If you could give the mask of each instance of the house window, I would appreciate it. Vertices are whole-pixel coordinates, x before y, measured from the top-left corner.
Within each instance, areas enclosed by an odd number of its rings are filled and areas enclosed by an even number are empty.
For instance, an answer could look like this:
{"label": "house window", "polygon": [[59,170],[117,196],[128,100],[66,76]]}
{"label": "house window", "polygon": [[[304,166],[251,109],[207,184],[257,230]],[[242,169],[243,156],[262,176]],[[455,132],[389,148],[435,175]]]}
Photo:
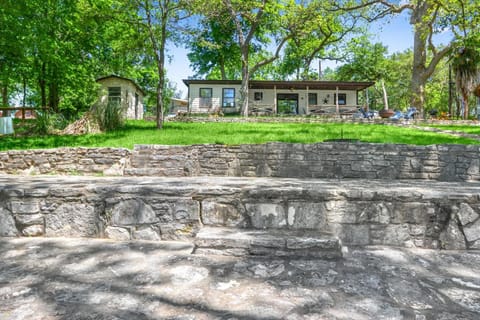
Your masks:
{"label": "house window", "polygon": [[200,98],[212,98],[212,88],[200,88]]}
{"label": "house window", "polygon": [[[347,104],[347,100],[346,95],[345,93],[339,93],[338,96],[338,105],[345,105]],[[334,99],[336,102],[336,94],[334,94]]]}
{"label": "house window", "polygon": [[317,97],[317,93],[309,93],[308,96],[308,100],[309,98],[308,103],[310,105],[316,105],[318,104]]}
{"label": "house window", "polygon": [[208,109],[212,108],[212,88],[200,88],[199,94],[200,96],[199,107],[202,108],[206,108]]}
{"label": "house window", "polygon": [[254,101],[262,101],[263,99],[263,92],[254,92]]}
{"label": "house window", "polygon": [[223,89],[222,102],[223,100],[222,106],[225,107],[235,107],[235,89],[233,88],[225,88]]}
{"label": "house window", "polygon": [[108,87],[108,102],[110,103],[121,104],[121,87]]}

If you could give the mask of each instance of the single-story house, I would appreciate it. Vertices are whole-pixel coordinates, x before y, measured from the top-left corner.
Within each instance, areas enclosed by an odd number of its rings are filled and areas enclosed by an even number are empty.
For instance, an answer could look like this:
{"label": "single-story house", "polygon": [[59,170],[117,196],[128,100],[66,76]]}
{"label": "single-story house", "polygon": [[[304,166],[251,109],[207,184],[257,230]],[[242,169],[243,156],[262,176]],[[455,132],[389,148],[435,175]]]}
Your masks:
{"label": "single-story house", "polygon": [[[374,84],[374,82],[349,82],[327,81],[277,81],[249,80],[249,109],[250,113],[267,114],[344,114],[355,113],[359,106],[359,93]],[[216,112],[231,113],[240,111],[240,94],[241,80],[192,80],[182,80],[188,88],[188,111],[192,113],[207,113]],[[368,107],[363,104],[361,107]]]}
{"label": "single-story house", "polygon": [[188,110],[188,100],[175,98],[171,98],[169,109],[169,113],[175,114],[181,112],[187,112]]}
{"label": "single-story house", "polygon": [[145,95],[144,91],[132,80],[130,79],[114,75],[111,75],[102,77],[96,80],[101,86],[100,90],[99,99],[99,103],[118,102],[126,111],[126,119],[143,119],[144,108],[143,105],[143,99]]}

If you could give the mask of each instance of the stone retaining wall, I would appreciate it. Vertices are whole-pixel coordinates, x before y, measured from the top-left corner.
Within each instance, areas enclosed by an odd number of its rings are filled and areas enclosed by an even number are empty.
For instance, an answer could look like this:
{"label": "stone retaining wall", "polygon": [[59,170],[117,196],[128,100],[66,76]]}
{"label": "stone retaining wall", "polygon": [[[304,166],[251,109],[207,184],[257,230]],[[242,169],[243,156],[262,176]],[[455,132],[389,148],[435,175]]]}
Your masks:
{"label": "stone retaining wall", "polygon": [[344,142],[337,142],[310,144],[270,143],[258,145],[242,145],[236,146],[214,145],[174,146],[152,145],[136,145],[133,151],[110,148],[65,148],[45,150],[10,151],[0,153],[0,173],[19,174],[51,174],[157,176],[224,176],[302,178],[352,178],[393,180],[398,179],[413,179],[447,181],[480,181],[480,146],[472,145],[440,145],[422,146]]}
{"label": "stone retaining wall", "polygon": [[131,166],[125,170],[125,175],[180,176],[228,176],[306,178],[330,178],[403,179],[422,179],[444,181],[480,181],[480,147],[475,145],[442,145],[422,146],[383,144],[338,142],[311,144],[268,143],[259,145],[246,145],[234,146],[212,145],[176,146],[136,145],[132,155]]}
{"label": "stone retaining wall", "polygon": [[480,184],[446,183],[419,181],[414,183],[358,180],[353,181],[280,179],[223,178],[149,178],[23,177],[0,177],[0,236],[23,236],[104,237],[119,240],[191,240],[203,226],[216,227],[262,229],[312,230],[337,236],[347,245],[389,245],[409,247],[460,249],[472,248],[480,249]]}
{"label": "stone retaining wall", "polygon": [[15,174],[28,174],[32,175],[39,174],[85,175],[105,174],[108,175],[123,175],[124,168],[129,165],[130,157],[131,152],[127,149],[119,148],[86,148],[80,147],[75,148],[40,149],[36,150],[16,150],[0,152],[0,173]]}

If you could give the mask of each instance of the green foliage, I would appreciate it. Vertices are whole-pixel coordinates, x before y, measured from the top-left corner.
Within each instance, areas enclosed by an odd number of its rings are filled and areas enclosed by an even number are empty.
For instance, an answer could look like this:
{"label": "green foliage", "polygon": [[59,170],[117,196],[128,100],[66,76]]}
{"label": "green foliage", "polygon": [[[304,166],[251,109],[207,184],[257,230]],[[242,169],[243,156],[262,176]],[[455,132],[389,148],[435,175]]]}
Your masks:
{"label": "green foliage", "polygon": [[[41,111],[35,111],[36,118],[28,121],[27,125],[21,121],[21,123],[16,125],[16,127],[21,129],[15,131],[18,132],[22,135],[38,135],[42,136],[54,133],[55,131],[64,129],[68,124],[68,120],[60,113],[53,113],[47,110]],[[20,121],[19,118],[15,120]]]}
{"label": "green foliage", "polygon": [[[312,66],[314,60],[328,57],[340,58],[349,54],[351,48],[342,46],[345,40],[354,38],[360,16],[367,14],[369,18],[405,11],[410,12],[415,33],[422,43],[418,43],[419,52],[396,56],[387,56],[381,44],[368,44],[363,47],[361,37],[354,53],[357,57],[348,59],[342,78],[354,78],[345,76],[360,73],[364,79],[384,79],[392,101],[396,102],[395,108],[404,108],[410,103],[405,96],[419,94],[410,90],[413,69],[422,88],[426,83],[426,108],[445,108],[444,68],[437,61],[435,52],[443,54],[443,48],[433,49],[430,36],[448,30],[454,34],[456,42],[467,48],[478,48],[479,1],[469,0],[450,1],[444,0],[406,1],[300,1],[286,0],[276,1],[254,0],[95,0],[2,0],[0,7],[0,104],[6,105],[19,98],[31,106],[49,107],[54,113],[60,113],[70,120],[90,108],[97,96],[94,79],[111,73],[133,79],[148,93],[146,104],[161,109],[165,107],[172,92],[165,76],[166,47],[169,42],[177,45],[184,41],[185,20],[192,31],[188,46],[190,50],[189,58],[198,77],[238,79],[242,77],[262,79],[311,79],[317,77]],[[358,6],[356,10],[344,11],[335,5],[346,6],[351,5]],[[472,46],[463,40],[476,38]],[[412,56],[416,57],[416,69],[412,65]],[[283,56],[281,63],[272,64]],[[375,102],[377,92],[371,92]],[[429,73],[436,68],[438,75]],[[358,4],[370,4],[363,7]]]}
{"label": "green foliage", "polygon": [[91,107],[98,97],[98,93],[95,79],[109,74],[115,74],[133,79],[143,87],[154,97],[158,80],[155,61],[145,46],[145,32],[134,22],[131,7],[124,10],[127,0],[81,0],[75,1],[55,0],[51,1],[31,0],[5,0],[0,7],[0,70],[0,89],[4,83],[8,85],[7,94],[8,98],[19,97],[29,106],[48,107],[52,112],[63,114],[66,118],[73,119]]}
{"label": "green foliage", "polygon": [[459,94],[461,95],[464,106],[464,111],[463,118],[467,119],[469,115],[469,98],[472,94],[474,89],[480,84],[480,36],[477,34],[476,34],[455,44],[451,60],[452,68],[455,74],[456,87]]}
{"label": "green foliage", "polygon": [[36,118],[34,121],[34,132],[38,135],[47,135],[51,130],[52,126],[51,121],[51,117],[49,112],[45,111],[46,112],[36,112]]}
{"label": "green foliage", "polygon": [[98,124],[101,130],[107,132],[116,130],[120,128],[124,125],[125,119],[124,115],[126,111],[122,107],[120,103],[112,101],[107,102],[109,103],[102,103],[96,104],[93,108],[93,113],[94,117]]}
{"label": "green foliage", "polygon": [[448,98],[449,100],[448,92],[449,88],[448,67],[448,61],[442,60],[438,65],[435,72],[426,84],[425,91],[425,110],[427,113],[431,110],[435,109],[439,112],[449,113],[448,106]]}
{"label": "green foliage", "polygon": [[215,17],[204,17],[200,24],[190,31],[190,36],[188,42],[189,51],[188,56],[191,66],[195,72],[195,77],[201,77],[205,76],[208,79],[240,79],[241,72],[240,53],[239,47],[235,40],[235,27],[231,19],[229,19],[227,13],[222,13],[221,18]]}
{"label": "green foliage", "polygon": [[315,59],[329,58],[336,59],[344,58],[348,51],[346,50],[339,50],[339,46],[342,41],[348,37],[350,38],[360,31],[356,26],[359,18],[336,9],[335,4],[328,1],[308,1],[310,2],[291,4],[288,6],[290,13],[287,17],[288,22],[287,27],[288,32],[292,35],[289,39],[284,51],[283,59],[279,65],[278,71],[285,78],[292,75],[298,80],[305,80],[318,79],[318,72],[312,72],[312,65]]}
{"label": "green foliage", "polygon": [[411,93],[410,88],[410,84],[412,65],[412,52],[410,51],[389,55],[386,47],[380,43],[371,43],[367,35],[358,38],[352,39],[346,46],[348,54],[346,63],[338,68],[333,75],[336,80],[349,81],[374,81],[378,84],[369,90],[369,104],[372,109],[383,109],[383,93],[379,82],[385,81],[386,90],[388,94],[388,99],[392,102],[389,107],[393,109],[407,109]]}

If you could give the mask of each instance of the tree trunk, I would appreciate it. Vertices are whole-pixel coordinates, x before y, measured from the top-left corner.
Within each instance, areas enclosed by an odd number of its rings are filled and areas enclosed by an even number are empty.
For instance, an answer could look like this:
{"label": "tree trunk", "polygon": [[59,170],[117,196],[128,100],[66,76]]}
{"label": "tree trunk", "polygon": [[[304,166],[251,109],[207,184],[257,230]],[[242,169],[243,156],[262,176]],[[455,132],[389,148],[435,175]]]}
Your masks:
{"label": "tree trunk", "polygon": [[22,107],[25,107],[26,105],[27,88],[27,80],[25,76],[23,78],[23,92],[22,103]]}
{"label": "tree trunk", "polygon": [[165,48],[167,32],[167,24],[169,12],[169,1],[158,2],[158,4],[161,9],[162,15],[160,21],[160,30],[161,34],[158,38],[154,31],[154,23],[150,4],[147,0],[144,4],[147,18],[147,24],[149,36],[157,65],[158,79],[156,94],[157,101],[156,102],[156,123],[157,129],[162,129],[163,125],[164,117],[163,118],[164,103],[163,99],[165,83]]}
{"label": "tree trunk", "polygon": [[157,129],[162,129],[163,127],[163,87],[160,83],[160,80],[157,86],[157,92],[156,96],[157,100],[156,109],[156,121]]}
{"label": "tree trunk", "polygon": [[411,106],[415,107],[420,113],[423,118],[424,113],[424,108],[425,94],[424,90],[425,84],[424,74],[426,69],[427,50],[426,45],[428,30],[423,20],[427,9],[427,4],[425,2],[417,5],[415,10],[412,13],[410,23],[413,27],[414,33],[413,60],[411,87],[412,96],[411,97]]}
{"label": "tree trunk", "polygon": [[44,61],[42,64],[41,71],[39,77],[39,82],[41,97],[41,107],[45,107],[47,106],[46,87],[46,65]]}
{"label": "tree trunk", "polygon": [[[168,18],[166,13],[169,10],[165,10],[162,17],[161,32],[161,38],[159,42],[158,50],[156,51],[158,55],[157,60],[157,64],[159,76],[159,80],[157,88],[157,113],[156,117],[157,123],[157,128],[162,130],[164,119],[164,99],[165,77],[165,49],[167,33],[167,24]],[[153,38],[152,41],[156,41]],[[157,45],[154,46],[157,47]]]}
{"label": "tree trunk", "polygon": [[480,120],[480,97],[477,96],[477,111],[476,109],[477,113],[477,120]]}
{"label": "tree trunk", "polygon": [[55,112],[59,112],[59,99],[58,84],[54,77],[48,87],[49,89],[49,99],[48,105],[50,109],[51,110]]}
{"label": "tree trunk", "polygon": [[249,77],[248,54],[248,45],[244,46],[242,46],[242,79],[240,91],[241,103],[241,108],[240,112],[244,117],[248,117],[249,109],[249,103],[248,99],[249,91]]}
{"label": "tree trunk", "polygon": [[162,129],[163,125],[164,117],[163,118],[164,103],[163,99],[165,82],[165,78],[164,63],[165,59],[163,50],[161,50],[158,57],[157,62],[158,72],[159,78],[157,86],[157,90],[156,119],[157,129]]}
{"label": "tree trunk", "polygon": [[388,110],[389,109],[388,98],[387,92],[385,86],[384,80],[382,80],[381,83],[383,93],[384,109],[384,110]]}
{"label": "tree trunk", "polygon": [[[415,107],[420,113],[421,117],[424,117],[425,89],[426,82],[430,78],[439,62],[447,55],[451,47],[451,43],[437,51],[434,47],[429,45],[431,40],[433,25],[434,21],[428,21],[432,4],[432,2],[423,0],[418,2],[411,14],[410,24],[412,25],[414,32],[413,62],[411,88],[412,95],[411,100],[411,106]],[[430,48],[431,58],[427,65],[427,54]]]}
{"label": "tree trunk", "polygon": [[464,120],[468,120],[469,112],[469,104],[468,97],[469,99],[469,94],[467,90],[462,90],[462,95],[464,111],[463,115],[462,115]]}
{"label": "tree trunk", "polygon": [[219,63],[221,75],[222,80],[228,80],[226,74],[225,64],[225,60],[223,56],[221,58],[220,56]]}
{"label": "tree trunk", "polygon": [[413,72],[412,74],[411,91],[412,89],[411,105],[419,110],[420,114],[423,115],[423,109],[425,98],[425,83],[424,83],[422,75],[418,72]]}
{"label": "tree trunk", "polygon": [[6,82],[2,82],[2,106],[7,107],[8,107],[8,86]]}

